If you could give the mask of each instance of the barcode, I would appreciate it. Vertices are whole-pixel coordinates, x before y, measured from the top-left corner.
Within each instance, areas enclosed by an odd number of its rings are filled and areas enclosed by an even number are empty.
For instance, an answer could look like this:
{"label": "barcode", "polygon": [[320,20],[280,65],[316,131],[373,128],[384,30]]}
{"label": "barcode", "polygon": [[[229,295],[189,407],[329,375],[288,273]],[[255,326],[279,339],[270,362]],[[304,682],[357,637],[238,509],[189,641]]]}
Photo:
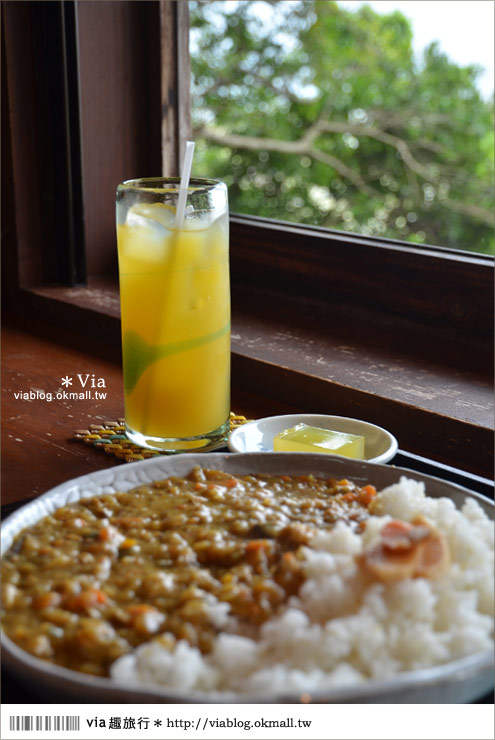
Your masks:
{"label": "barcode", "polygon": [[10,731],[78,731],[80,728],[80,717],[67,715],[44,716],[40,715],[16,715],[9,718],[9,725]]}

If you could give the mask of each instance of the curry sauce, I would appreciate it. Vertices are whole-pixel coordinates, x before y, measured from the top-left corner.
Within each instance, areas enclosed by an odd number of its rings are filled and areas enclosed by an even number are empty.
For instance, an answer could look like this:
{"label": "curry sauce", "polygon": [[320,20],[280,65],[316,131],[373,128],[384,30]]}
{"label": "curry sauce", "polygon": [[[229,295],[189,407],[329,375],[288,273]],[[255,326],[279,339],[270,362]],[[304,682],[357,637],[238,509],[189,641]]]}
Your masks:
{"label": "curry sauce", "polygon": [[135,647],[159,635],[163,644],[183,639],[207,654],[218,631],[231,629],[233,623],[246,634],[255,634],[258,626],[275,614],[304,581],[303,550],[318,531],[329,529],[340,519],[360,530],[364,525],[375,490],[372,486],[360,487],[347,480],[323,479],[312,476],[236,475],[197,467],[185,478],[172,477],[128,491],[87,498],[61,508],[18,535],[2,562],[2,626],[7,635],[22,648],[43,659],[89,674],[106,675],[112,662]]}

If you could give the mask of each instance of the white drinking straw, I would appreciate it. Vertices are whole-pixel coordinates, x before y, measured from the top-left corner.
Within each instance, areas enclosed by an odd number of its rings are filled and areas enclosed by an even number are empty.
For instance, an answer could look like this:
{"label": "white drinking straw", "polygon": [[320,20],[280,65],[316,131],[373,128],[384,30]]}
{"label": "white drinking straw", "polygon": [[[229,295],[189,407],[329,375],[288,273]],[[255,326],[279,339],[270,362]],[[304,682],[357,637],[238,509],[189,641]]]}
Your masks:
{"label": "white drinking straw", "polygon": [[177,229],[182,229],[183,224],[187,194],[192,166],[192,164],[195,142],[187,141],[179,190],[179,194],[176,213],[175,225]]}

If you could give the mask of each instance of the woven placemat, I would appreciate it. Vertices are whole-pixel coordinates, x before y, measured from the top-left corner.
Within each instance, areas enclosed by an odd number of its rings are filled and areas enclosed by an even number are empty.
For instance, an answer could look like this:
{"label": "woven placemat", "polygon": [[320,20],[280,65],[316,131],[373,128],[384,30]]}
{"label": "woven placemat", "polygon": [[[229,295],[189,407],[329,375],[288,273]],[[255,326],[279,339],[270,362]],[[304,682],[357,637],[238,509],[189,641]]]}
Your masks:
{"label": "woven placemat", "polygon": [[[125,419],[120,418],[114,421],[104,421],[99,424],[90,424],[87,429],[78,429],[73,432],[73,439],[84,443],[115,457],[122,462],[132,462],[170,453],[165,452],[148,450],[137,445],[127,438],[125,432]],[[230,412],[230,431],[248,422],[246,417]]]}

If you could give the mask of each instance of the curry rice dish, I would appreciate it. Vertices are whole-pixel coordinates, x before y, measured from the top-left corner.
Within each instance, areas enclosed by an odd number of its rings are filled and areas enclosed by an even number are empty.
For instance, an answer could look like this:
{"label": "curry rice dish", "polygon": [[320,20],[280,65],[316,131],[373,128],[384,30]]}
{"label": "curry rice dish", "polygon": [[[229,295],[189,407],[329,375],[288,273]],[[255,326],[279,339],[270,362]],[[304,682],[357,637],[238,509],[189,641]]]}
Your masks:
{"label": "curry rice dish", "polygon": [[185,479],[173,477],[125,492],[92,497],[67,505],[19,534],[2,561],[2,623],[5,633],[23,649],[40,658],[88,674],[113,677],[116,681],[153,683],[184,690],[243,692],[302,690],[346,685],[442,663],[492,646],[493,589],[493,527],[475,499],[468,499],[460,512],[449,499],[428,499],[421,483],[405,479],[377,494],[372,485],[358,486],[348,480],[321,479],[314,476],[235,475],[196,467]]}

